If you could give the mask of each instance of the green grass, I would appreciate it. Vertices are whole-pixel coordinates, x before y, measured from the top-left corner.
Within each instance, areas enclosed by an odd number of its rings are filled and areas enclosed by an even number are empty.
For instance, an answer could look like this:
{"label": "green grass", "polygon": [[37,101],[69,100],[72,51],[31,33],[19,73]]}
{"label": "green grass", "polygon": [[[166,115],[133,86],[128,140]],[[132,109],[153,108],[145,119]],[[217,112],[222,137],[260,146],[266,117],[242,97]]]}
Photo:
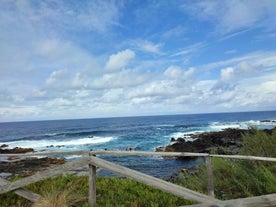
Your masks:
{"label": "green grass", "polygon": [[[268,194],[276,192],[276,162],[254,161],[216,158],[212,158],[212,167],[214,176],[215,194],[218,199],[231,199]],[[276,157],[276,129],[274,129],[271,135],[269,135],[260,130],[252,129],[251,132],[243,135],[243,146],[241,150],[241,154],[246,155],[269,157]],[[193,174],[186,172],[179,175],[178,183],[183,186],[200,192],[207,193],[207,188],[206,169],[204,164],[201,164],[195,171]]]}
{"label": "green grass", "polygon": [[[159,190],[126,178],[110,177],[97,177],[97,206],[116,207],[157,207],[180,206],[192,203],[190,202]],[[71,175],[66,175],[44,180],[28,186],[26,187],[32,191],[47,197],[51,196],[48,194],[52,192],[54,198],[51,198],[57,200],[56,195],[65,196],[68,198],[75,198],[68,202],[68,206],[73,206],[88,207],[88,177],[78,177]],[[30,202],[12,193],[8,193],[6,194],[0,195],[1,206],[5,207],[14,204],[21,206],[25,205]]]}

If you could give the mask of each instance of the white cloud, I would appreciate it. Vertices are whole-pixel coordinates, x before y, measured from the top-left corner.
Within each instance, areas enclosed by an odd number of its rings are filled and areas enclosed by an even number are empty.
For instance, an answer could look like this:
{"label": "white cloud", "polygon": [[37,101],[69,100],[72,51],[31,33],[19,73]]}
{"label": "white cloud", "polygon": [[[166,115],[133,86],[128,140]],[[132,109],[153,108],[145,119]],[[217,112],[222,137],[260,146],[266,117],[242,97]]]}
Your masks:
{"label": "white cloud", "polygon": [[184,70],[178,66],[170,66],[164,71],[163,76],[157,77],[137,87],[132,90],[131,89],[127,95],[127,97],[135,103],[155,103],[157,102],[164,103],[171,102],[169,103],[177,102],[181,99],[187,99],[193,92],[193,88],[197,82],[194,77],[195,68],[189,68],[188,70]]}
{"label": "white cloud", "polygon": [[276,63],[276,52],[274,51],[256,51],[258,52],[254,52],[240,56],[235,57],[233,58],[207,64],[197,67],[203,71],[209,70],[213,71],[223,67],[231,67],[239,64],[243,62],[247,62],[250,65],[255,68],[260,68],[258,69],[266,70],[275,67]]}
{"label": "white cloud", "polygon": [[164,54],[161,49],[163,45],[164,44],[158,43],[154,43],[148,40],[144,39],[133,39],[131,40],[127,40],[126,39],[125,44],[130,45],[137,50],[144,52],[149,53],[160,55]]}
{"label": "white cloud", "polygon": [[105,68],[109,71],[116,71],[116,70],[124,68],[129,62],[131,60],[135,57],[135,52],[129,49],[126,49],[110,56],[108,62],[106,64]]}
{"label": "white cloud", "polygon": [[144,41],[140,41],[138,46],[142,51],[158,54],[162,54],[161,50],[161,46],[163,45],[159,44],[155,44],[149,41],[145,40]]}
{"label": "white cloud", "polygon": [[274,2],[269,0],[262,0],[264,1],[255,0],[247,1],[249,0],[237,1],[230,0],[228,1],[222,1],[207,0],[203,1],[194,1],[194,3],[187,5],[185,4],[181,7],[187,12],[199,19],[205,21],[212,22],[215,28],[215,31],[223,35],[253,27],[256,28],[260,27],[264,27],[268,28],[267,21],[274,22],[270,20],[272,20],[276,10],[276,6]]}
{"label": "white cloud", "polygon": [[259,1],[229,1],[227,5],[227,8],[220,22],[219,21],[218,29],[222,32],[228,33],[236,30],[250,27],[258,22],[262,16],[263,11],[264,13],[262,6],[262,2],[260,5]]}
{"label": "white cloud", "polygon": [[29,1],[21,2],[23,1],[17,1],[14,5],[18,14],[22,14],[30,21],[34,23],[42,24],[46,24],[47,29],[51,32],[55,29],[60,28],[72,31],[82,29],[90,31],[104,32],[109,27],[117,24],[119,14],[118,7],[119,5],[112,1],[97,1],[76,1],[72,2],[64,1],[40,1],[34,4],[33,2]]}
{"label": "white cloud", "polygon": [[30,97],[35,98],[43,98],[45,96],[46,92],[43,90],[41,90],[37,88],[33,88],[30,93]]}
{"label": "white cloud", "polygon": [[[81,4],[82,9],[80,10],[85,12],[79,12],[76,8],[78,7],[74,6],[73,8],[74,10],[69,13],[72,18],[77,17],[77,20],[76,25],[79,25],[89,30],[94,30],[102,32],[104,32],[111,26],[117,26],[118,24],[119,10],[119,4],[113,1],[102,1],[98,0],[100,1],[88,1],[88,3],[80,2],[78,0],[77,4]],[[70,22],[67,23],[71,24]]]}
{"label": "white cloud", "polygon": [[68,81],[68,71],[66,70],[56,70],[58,71],[53,71],[49,77],[46,81],[45,83],[47,87],[61,87],[64,83]]}
{"label": "white cloud", "polygon": [[141,98],[142,97],[148,97],[154,98],[159,97],[159,98],[164,100],[165,99],[168,97],[170,97],[175,94],[177,89],[176,89],[173,81],[163,80],[159,80],[161,81],[155,81],[148,84],[147,84],[138,90],[138,93],[134,95],[137,97],[137,96]]}
{"label": "white cloud", "polygon": [[259,71],[254,67],[247,62],[243,61],[238,64],[231,67],[229,67],[221,69],[220,74],[220,80],[218,80],[216,85],[215,85],[213,89],[218,90],[224,89],[225,90],[233,90],[233,89],[239,82],[239,81],[256,74],[259,72],[260,73],[262,72],[263,68],[259,68]]}
{"label": "white cloud", "polygon": [[79,88],[86,88],[86,85],[88,84],[86,84],[84,79],[80,73],[77,73],[73,79],[71,84],[72,88],[78,89]]}
{"label": "white cloud", "polygon": [[259,71],[248,63],[249,62],[242,62],[240,63],[234,67],[229,67],[221,70],[221,80],[227,82],[236,80],[241,79],[247,76],[249,76],[258,72],[262,72],[263,68],[259,68]]}
{"label": "white cloud", "polygon": [[93,68],[93,72],[97,71],[98,66],[96,66],[94,57],[85,49],[81,47],[76,39],[87,42],[87,38],[80,38],[79,31],[88,32],[95,31],[100,33],[105,32],[117,23],[119,15],[118,10],[120,5],[112,1],[101,1],[85,2],[79,1],[75,2],[59,1],[40,1],[36,3],[29,1],[5,1],[0,3],[0,48],[0,63],[1,61],[0,75],[10,76],[30,77],[36,74],[41,75],[44,79],[49,70],[56,70],[62,68],[67,68],[71,70],[86,70],[87,72]]}
{"label": "white cloud", "polygon": [[72,105],[72,101],[71,101],[67,99],[61,98],[58,98],[48,101],[47,106],[50,107],[57,107],[64,106],[68,106]]}
{"label": "white cloud", "polygon": [[187,80],[190,79],[194,79],[194,77],[193,77],[196,70],[196,68],[195,67],[191,67],[186,71],[184,73],[185,80],[186,78]]}
{"label": "white cloud", "polygon": [[179,80],[181,81],[185,80],[194,79],[193,74],[194,76],[195,70],[196,69],[192,67],[185,71],[181,67],[177,66],[170,66],[165,70],[164,75],[165,76],[170,79],[174,79],[175,81]]}
{"label": "white cloud", "polygon": [[[180,11],[178,1],[170,2],[170,9],[162,2],[158,5],[146,2],[145,8],[140,4],[138,9],[142,12],[139,20],[133,20],[131,15],[133,2],[103,1],[41,1],[37,2],[13,0],[15,1],[2,1],[0,5],[0,108],[0,121],[10,119],[37,119],[85,117],[171,113],[186,113],[248,109],[258,110],[264,105],[271,109],[275,109],[275,78],[276,54],[273,43],[276,18],[275,4],[270,1],[221,1],[190,1],[184,9],[201,21],[181,21],[188,15]],[[267,36],[271,38],[259,47],[259,42],[252,42],[250,47],[245,47],[242,41],[234,42],[241,34],[248,35],[248,39],[257,41],[250,33],[258,36]],[[210,24],[217,35],[224,36],[210,41]],[[213,53],[216,48],[220,49],[221,54]],[[229,54],[234,58],[222,60]],[[108,51],[117,51],[107,57]],[[240,56],[245,50],[252,52]],[[145,21],[147,12],[151,18]],[[258,30],[266,30],[263,35]],[[132,26],[136,30],[129,31]],[[214,59],[221,61],[209,62]],[[148,13],[154,8],[154,13]],[[164,13],[160,19],[159,13]],[[254,52],[255,47],[260,49]],[[231,42],[227,42],[231,38]]]}
{"label": "white cloud", "polygon": [[90,95],[88,90],[76,90],[75,93],[75,97],[77,98],[81,98],[82,99],[88,97],[90,96],[88,95]]}
{"label": "white cloud", "polygon": [[202,42],[198,42],[198,43],[193,44],[180,49],[179,50],[179,51],[173,54],[172,57],[178,56],[191,55],[189,54],[195,53],[199,50],[205,47],[206,45],[206,44]]}
{"label": "white cloud", "polygon": [[[258,72],[257,68],[256,68],[247,62],[245,61],[244,61],[240,63],[239,62],[238,67],[239,71],[238,72],[239,75],[243,75],[246,74],[246,75],[251,74]],[[263,68],[259,68],[260,72]]]}
{"label": "white cloud", "polygon": [[223,88],[212,90],[217,83],[216,81],[200,81],[196,86],[197,90],[189,100],[193,100],[194,108],[199,108],[203,107],[211,111],[241,111],[260,110],[264,110],[273,109],[276,102],[276,82],[274,81],[276,77],[276,72],[268,74],[260,74],[254,77],[246,77],[234,87],[230,88]]}
{"label": "white cloud", "polygon": [[15,106],[11,106],[9,107],[1,107],[0,110],[0,118],[4,120],[12,120],[12,117],[16,117],[18,121],[19,120],[26,120],[27,117],[34,117],[41,113],[41,109],[35,106],[19,106],[21,107]]}
{"label": "white cloud", "polygon": [[163,37],[168,38],[173,38],[181,36],[186,32],[185,28],[183,26],[179,25],[180,26],[177,26],[168,30],[162,34]]}
{"label": "white cloud", "polygon": [[232,80],[233,80],[234,76],[234,68],[230,67],[226,68],[221,70],[221,80],[224,82],[228,82]]}
{"label": "white cloud", "polygon": [[122,88],[127,88],[139,85],[145,82],[148,78],[148,76],[146,75],[141,74],[137,71],[133,70],[122,70],[120,71],[115,73],[105,74],[100,77],[95,78],[89,85],[89,88],[94,89],[103,89]]}
{"label": "white cloud", "polygon": [[276,101],[276,74],[275,72],[273,73],[260,75],[260,76],[248,79],[244,79],[240,84],[238,89],[232,102],[232,107],[235,107],[234,103],[238,106],[248,107],[250,110],[254,110],[254,108],[265,109],[270,108],[274,108]]}
{"label": "white cloud", "polygon": [[101,98],[101,100],[105,103],[118,103],[125,102],[125,97],[124,97],[126,90],[124,90],[121,88],[116,89],[118,88],[114,89],[111,89],[105,92]]}
{"label": "white cloud", "polygon": [[170,66],[164,73],[164,75],[168,77],[169,78],[176,78],[180,77],[183,73],[182,68],[178,66]]}

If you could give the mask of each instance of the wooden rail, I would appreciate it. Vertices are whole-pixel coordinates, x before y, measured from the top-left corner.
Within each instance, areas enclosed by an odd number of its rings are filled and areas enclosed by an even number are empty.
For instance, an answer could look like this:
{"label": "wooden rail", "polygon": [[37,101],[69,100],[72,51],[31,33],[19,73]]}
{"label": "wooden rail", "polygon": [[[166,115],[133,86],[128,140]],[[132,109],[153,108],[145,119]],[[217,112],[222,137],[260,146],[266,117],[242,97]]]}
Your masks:
{"label": "wooden rail", "polygon": [[[273,194],[261,196],[223,201],[214,198],[214,189],[212,169],[212,165],[211,163],[212,157],[217,157],[235,159],[239,159],[256,160],[276,162],[276,158],[266,157],[247,156],[235,155],[213,155],[205,153],[168,152],[153,152],[131,151],[75,151],[71,152],[51,152],[19,154],[0,154],[0,157],[14,157],[41,156],[80,155],[81,157],[72,161],[69,161],[52,169],[46,170],[42,172],[38,172],[31,176],[12,182],[0,178],[0,194],[14,190],[19,195],[28,199],[33,202],[38,200],[41,196],[22,188],[25,186],[38,181],[58,175],[73,169],[88,165],[89,179],[89,207],[95,207],[96,203],[96,168],[99,167],[117,174],[122,175],[140,182],[167,192],[180,197],[199,203],[199,204],[189,206],[191,207],[209,207],[213,206],[222,207],[226,207],[236,206],[240,207],[251,206],[258,206],[262,207],[269,206],[276,206],[276,194]],[[191,190],[142,173],[107,161],[96,157],[96,155],[125,156],[135,155],[138,156],[154,156],[177,157],[181,156],[184,157],[204,157],[206,165],[208,183],[207,187],[208,191],[208,196]]]}
{"label": "wooden rail", "polygon": [[[26,198],[26,199],[31,201],[34,202],[41,198],[41,196],[28,190],[23,188],[18,188],[20,189],[15,190],[15,193],[20,196]],[[6,185],[11,183],[11,182],[4,179],[0,177],[0,186]]]}
{"label": "wooden rail", "polygon": [[179,186],[165,181],[148,175],[119,165],[112,163],[96,157],[90,157],[90,163],[104,169],[119,175],[125,176],[132,179],[137,181],[148,185],[170,193],[183,198],[197,202],[201,203],[204,202],[211,202],[216,203],[220,201],[218,200],[208,196]]}
{"label": "wooden rail", "polygon": [[0,186],[0,193],[5,193],[22,187],[39,181],[48,178],[53,177],[57,175],[62,174],[72,169],[76,169],[77,168],[82,167],[87,164],[89,160],[88,159],[87,157],[83,158],[82,158],[68,162],[57,167],[40,172],[35,173],[35,174],[21,179],[4,185]]}

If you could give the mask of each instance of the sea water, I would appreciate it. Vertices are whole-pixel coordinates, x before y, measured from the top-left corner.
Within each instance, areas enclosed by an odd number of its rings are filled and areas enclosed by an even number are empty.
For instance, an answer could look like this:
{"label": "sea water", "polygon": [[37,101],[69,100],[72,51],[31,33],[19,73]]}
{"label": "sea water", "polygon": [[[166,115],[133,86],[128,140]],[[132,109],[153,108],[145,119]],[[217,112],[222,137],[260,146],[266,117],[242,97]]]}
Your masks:
{"label": "sea water", "polygon": [[[90,119],[60,120],[48,121],[16,122],[0,123],[0,145],[7,144],[9,148],[20,147],[29,147],[38,152],[45,151],[63,151],[86,150],[123,150],[154,151],[157,147],[169,145],[171,138],[185,137],[186,141],[190,140],[188,134],[210,131],[219,131],[229,127],[234,128],[241,128],[245,129],[251,126],[259,128],[272,128],[276,126],[276,111],[267,111],[263,112],[250,112],[228,113],[204,114],[180,115],[149,116],[137,117],[104,118]],[[105,159],[148,174],[158,177],[166,178],[175,173],[184,167],[189,167],[197,164],[200,160],[191,160],[187,161],[172,159],[164,159],[160,157],[115,156],[99,156]],[[65,158],[70,159],[77,157],[73,156]]]}

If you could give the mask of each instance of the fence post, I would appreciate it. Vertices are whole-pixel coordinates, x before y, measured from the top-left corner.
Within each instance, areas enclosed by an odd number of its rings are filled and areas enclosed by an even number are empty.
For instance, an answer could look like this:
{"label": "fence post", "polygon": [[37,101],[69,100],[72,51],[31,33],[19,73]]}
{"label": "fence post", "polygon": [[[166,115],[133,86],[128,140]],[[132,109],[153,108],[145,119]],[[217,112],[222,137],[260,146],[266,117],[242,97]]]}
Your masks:
{"label": "fence post", "polygon": [[[89,198],[88,203],[89,201],[89,207],[95,207],[96,205],[96,166],[89,163]],[[89,153],[89,159],[92,156],[96,156],[92,154],[92,152]]]}
{"label": "fence post", "polygon": [[212,168],[211,155],[210,157],[209,155],[205,157],[206,168],[207,176],[208,183],[207,185],[208,195],[213,197],[215,196],[214,193],[214,186],[213,175]]}

